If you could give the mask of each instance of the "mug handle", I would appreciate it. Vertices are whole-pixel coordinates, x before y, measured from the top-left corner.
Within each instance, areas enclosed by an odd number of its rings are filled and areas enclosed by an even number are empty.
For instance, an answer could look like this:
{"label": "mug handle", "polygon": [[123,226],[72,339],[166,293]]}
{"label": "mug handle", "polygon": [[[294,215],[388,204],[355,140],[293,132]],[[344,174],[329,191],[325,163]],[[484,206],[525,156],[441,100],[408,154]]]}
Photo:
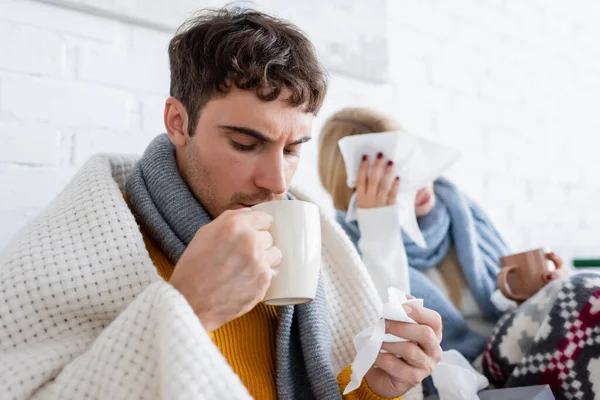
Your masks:
{"label": "mug handle", "polygon": [[506,298],[517,301],[524,301],[529,297],[525,294],[520,295],[513,293],[509,286],[507,280],[509,272],[510,274],[516,267],[517,269],[518,265],[512,265],[508,266],[502,267],[497,277],[498,286],[501,292]]}
{"label": "mug handle", "polygon": [[[562,268],[563,264],[563,260],[553,252],[550,252],[545,254],[546,259],[551,261],[555,265],[555,269],[558,270]],[[542,277],[545,282],[548,283],[550,282],[547,277],[547,273],[544,273]]]}
{"label": "mug handle", "polygon": [[550,252],[545,254],[546,259],[551,261],[554,263],[555,267],[557,270],[561,268],[563,265],[563,260],[553,252]]}

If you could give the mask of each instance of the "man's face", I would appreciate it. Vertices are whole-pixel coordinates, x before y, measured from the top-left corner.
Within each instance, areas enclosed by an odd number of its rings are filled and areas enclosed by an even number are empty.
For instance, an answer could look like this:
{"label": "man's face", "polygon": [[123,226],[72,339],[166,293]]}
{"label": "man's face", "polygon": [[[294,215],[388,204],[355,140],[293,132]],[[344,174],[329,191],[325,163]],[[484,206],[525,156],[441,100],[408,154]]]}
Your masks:
{"label": "man's face", "polygon": [[290,93],[285,89],[277,100],[265,102],[259,99],[251,92],[233,87],[227,95],[209,101],[201,111],[194,133],[183,146],[176,147],[178,166],[188,186],[214,219],[226,210],[247,207],[264,202],[283,198],[289,187],[299,161],[301,145],[310,139],[313,115],[304,111],[303,107],[292,107],[285,100]]}

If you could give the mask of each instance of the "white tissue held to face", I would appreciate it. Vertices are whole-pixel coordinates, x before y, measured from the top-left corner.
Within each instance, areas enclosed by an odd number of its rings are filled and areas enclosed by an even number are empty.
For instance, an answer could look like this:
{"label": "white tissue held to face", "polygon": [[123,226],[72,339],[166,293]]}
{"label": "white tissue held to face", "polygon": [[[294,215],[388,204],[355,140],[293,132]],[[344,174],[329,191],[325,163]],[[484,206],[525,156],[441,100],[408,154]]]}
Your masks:
{"label": "white tissue held to face", "polygon": [[[425,248],[426,244],[416,220],[417,216],[417,207],[419,213],[428,213],[435,203],[435,198],[431,189],[427,190],[430,185],[458,159],[459,153],[455,150],[445,145],[417,137],[405,132],[385,132],[356,135],[344,137],[338,142],[344,161],[347,174],[347,185],[351,188],[355,189],[358,172],[364,154],[371,160],[376,160],[377,154],[382,153],[386,159],[393,161],[394,174],[400,178],[400,186],[397,194],[398,222],[403,231],[419,246]],[[356,220],[356,192],[352,197],[345,221],[350,222]]]}

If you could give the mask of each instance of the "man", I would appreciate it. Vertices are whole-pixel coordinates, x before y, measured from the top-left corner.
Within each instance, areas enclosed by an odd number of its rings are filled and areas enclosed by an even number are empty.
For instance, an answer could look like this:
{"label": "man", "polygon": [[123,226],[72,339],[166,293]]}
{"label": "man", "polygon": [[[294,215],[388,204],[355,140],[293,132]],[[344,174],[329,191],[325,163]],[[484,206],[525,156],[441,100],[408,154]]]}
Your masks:
{"label": "man", "polygon": [[[275,308],[260,303],[282,256],[268,232],[270,216],[248,208],[256,203],[285,198],[299,160],[300,147],[311,138],[311,123],[325,96],[326,81],[310,41],[293,25],[252,10],[224,9],[204,14],[188,22],[170,43],[171,87],[163,115],[167,132],[153,141],[140,160],[119,156],[93,156],[54,202],[16,239],[1,268],[0,390],[10,398],[242,398],[323,399],[338,398],[349,381],[353,336],[377,318],[378,297],[352,246],[330,219],[322,217],[323,271],[316,299],[307,305]],[[387,331],[411,341],[386,345],[360,387],[343,398],[377,399],[401,396],[427,376],[441,356],[439,315],[429,309],[413,307],[410,314],[418,325],[387,321]]]}

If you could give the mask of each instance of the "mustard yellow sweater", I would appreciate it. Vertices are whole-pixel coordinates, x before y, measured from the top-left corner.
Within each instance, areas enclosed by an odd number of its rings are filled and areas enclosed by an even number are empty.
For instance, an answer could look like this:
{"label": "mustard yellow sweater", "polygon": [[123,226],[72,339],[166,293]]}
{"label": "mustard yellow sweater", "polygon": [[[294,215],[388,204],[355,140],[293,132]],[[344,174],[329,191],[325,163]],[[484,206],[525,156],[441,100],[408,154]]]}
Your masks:
{"label": "mustard yellow sweater", "polygon": [[[211,334],[213,341],[250,393],[256,399],[276,399],[275,364],[275,353],[277,318],[276,307],[259,303],[256,307],[246,314],[224,325]],[[162,279],[168,280],[173,272],[174,267],[158,247],[142,232],[145,244],[151,259]],[[363,381],[359,389],[343,397],[346,400],[381,400],[382,398],[370,390],[367,384]],[[341,393],[350,381],[351,370],[349,365],[337,377]]]}

